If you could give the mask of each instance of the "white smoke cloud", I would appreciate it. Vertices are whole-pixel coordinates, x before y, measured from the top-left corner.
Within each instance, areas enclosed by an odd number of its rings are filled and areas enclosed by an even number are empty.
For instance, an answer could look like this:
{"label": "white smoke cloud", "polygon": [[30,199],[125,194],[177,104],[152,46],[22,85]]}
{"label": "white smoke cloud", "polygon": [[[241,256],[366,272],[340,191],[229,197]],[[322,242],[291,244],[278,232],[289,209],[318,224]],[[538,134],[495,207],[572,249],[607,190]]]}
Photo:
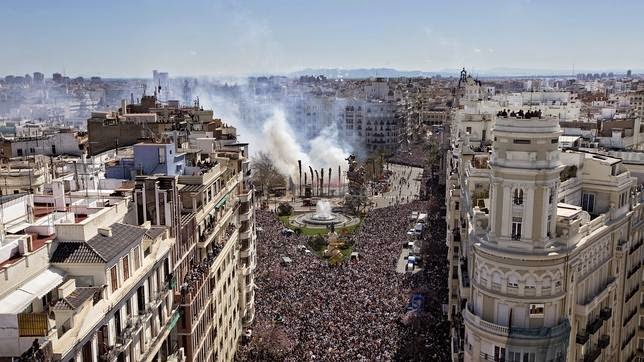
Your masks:
{"label": "white smoke cloud", "polygon": [[299,125],[288,118],[288,113],[281,102],[260,100],[248,95],[228,96],[218,94],[205,87],[201,86],[194,90],[194,94],[199,96],[201,105],[206,109],[213,109],[216,118],[220,118],[226,123],[235,127],[240,141],[249,143],[251,158],[258,152],[267,153],[280,172],[286,176],[291,176],[294,181],[298,180],[298,160],[302,161],[303,170],[310,166],[318,170],[324,168],[326,173],[330,167],[333,173],[332,184],[336,184],[338,166],[346,170],[346,157],[353,152],[353,147],[345,142],[342,142],[335,124],[330,125],[320,131],[318,135],[311,139],[306,138],[301,131],[304,125]]}

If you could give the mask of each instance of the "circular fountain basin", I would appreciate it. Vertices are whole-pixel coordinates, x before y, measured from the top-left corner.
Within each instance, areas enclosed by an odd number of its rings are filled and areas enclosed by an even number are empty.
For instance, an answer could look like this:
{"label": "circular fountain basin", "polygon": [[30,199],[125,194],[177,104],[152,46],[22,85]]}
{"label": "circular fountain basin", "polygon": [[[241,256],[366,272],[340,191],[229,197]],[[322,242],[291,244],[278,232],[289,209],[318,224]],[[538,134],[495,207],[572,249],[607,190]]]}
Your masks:
{"label": "circular fountain basin", "polygon": [[323,215],[317,214],[315,211],[302,214],[291,217],[289,221],[293,226],[315,228],[324,228],[333,225],[337,228],[341,228],[351,226],[359,223],[360,219],[356,217],[349,216],[338,213],[332,213]]}

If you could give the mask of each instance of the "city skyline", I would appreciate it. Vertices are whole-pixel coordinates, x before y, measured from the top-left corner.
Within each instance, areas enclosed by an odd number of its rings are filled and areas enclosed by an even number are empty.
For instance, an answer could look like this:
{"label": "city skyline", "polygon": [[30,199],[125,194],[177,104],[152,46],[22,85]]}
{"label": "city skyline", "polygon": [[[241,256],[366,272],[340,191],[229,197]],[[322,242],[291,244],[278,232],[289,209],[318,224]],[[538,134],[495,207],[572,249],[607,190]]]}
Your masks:
{"label": "city skyline", "polygon": [[[10,51],[0,60],[0,67],[4,74],[21,74],[39,71],[49,74],[58,72],[75,75],[96,75],[108,77],[148,77],[151,69],[162,69],[174,75],[197,76],[240,76],[262,74],[285,74],[309,68],[389,68],[435,72],[451,71],[464,66],[476,73],[503,68],[506,73],[516,70],[575,71],[620,71],[644,69],[644,48],[636,46],[639,34],[644,33],[644,25],[636,19],[644,9],[644,4],[632,1],[617,4],[601,2],[508,1],[502,0],[479,3],[467,1],[457,3],[409,1],[398,3],[355,1],[300,2],[294,1],[250,2],[195,0],[181,3],[142,1],[133,3],[120,1],[90,5],[79,1],[68,2],[65,6],[44,1],[14,2],[7,4],[0,18],[0,32],[8,35],[4,42]],[[608,26],[614,12],[619,14],[620,27]],[[614,55],[612,49],[619,49],[619,57]]]}

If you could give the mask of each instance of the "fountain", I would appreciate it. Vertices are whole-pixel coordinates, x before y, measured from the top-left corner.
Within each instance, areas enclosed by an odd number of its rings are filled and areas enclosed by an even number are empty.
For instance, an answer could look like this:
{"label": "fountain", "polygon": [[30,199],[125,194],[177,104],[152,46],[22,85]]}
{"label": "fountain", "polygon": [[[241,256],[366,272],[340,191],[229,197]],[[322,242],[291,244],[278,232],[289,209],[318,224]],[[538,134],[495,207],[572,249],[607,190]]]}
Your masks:
{"label": "fountain", "polygon": [[312,220],[329,221],[335,219],[335,217],[331,212],[331,205],[329,201],[323,200],[319,201],[316,205],[316,211],[311,217]]}
{"label": "fountain", "polygon": [[357,224],[361,220],[358,218],[345,215],[341,213],[333,212],[332,207],[330,202],[326,200],[319,200],[316,204],[316,211],[302,214],[295,216],[290,219],[291,224],[298,227],[319,228],[326,228],[330,227],[339,228],[345,227]]}

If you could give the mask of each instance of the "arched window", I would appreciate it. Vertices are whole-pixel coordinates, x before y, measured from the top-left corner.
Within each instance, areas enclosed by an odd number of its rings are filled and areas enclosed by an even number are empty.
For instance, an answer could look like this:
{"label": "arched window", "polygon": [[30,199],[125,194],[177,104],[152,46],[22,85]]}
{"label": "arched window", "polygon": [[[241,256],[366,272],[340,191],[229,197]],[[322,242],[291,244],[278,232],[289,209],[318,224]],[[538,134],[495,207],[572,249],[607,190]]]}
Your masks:
{"label": "arched window", "polygon": [[542,285],[542,295],[550,295],[551,293],[552,283],[552,279],[550,276],[546,276],[543,278]]}
{"label": "arched window", "polygon": [[525,289],[529,289],[532,290],[536,289],[536,282],[535,278],[531,275],[528,275],[526,278],[525,285]]}
{"label": "arched window", "polygon": [[513,201],[514,205],[523,205],[524,196],[524,192],[522,189],[518,188],[514,190],[513,195]]}
{"label": "arched window", "polygon": [[492,275],[492,288],[500,290],[501,288],[501,275],[498,271],[494,271]]}
{"label": "arched window", "polygon": [[508,277],[507,284],[508,287],[513,288],[518,288],[518,279],[516,275],[512,274],[511,273]]}
{"label": "arched window", "polygon": [[487,287],[488,279],[489,275],[488,271],[485,267],[483,268],[482,268],[479,274],[479,282],[482,286]]}

